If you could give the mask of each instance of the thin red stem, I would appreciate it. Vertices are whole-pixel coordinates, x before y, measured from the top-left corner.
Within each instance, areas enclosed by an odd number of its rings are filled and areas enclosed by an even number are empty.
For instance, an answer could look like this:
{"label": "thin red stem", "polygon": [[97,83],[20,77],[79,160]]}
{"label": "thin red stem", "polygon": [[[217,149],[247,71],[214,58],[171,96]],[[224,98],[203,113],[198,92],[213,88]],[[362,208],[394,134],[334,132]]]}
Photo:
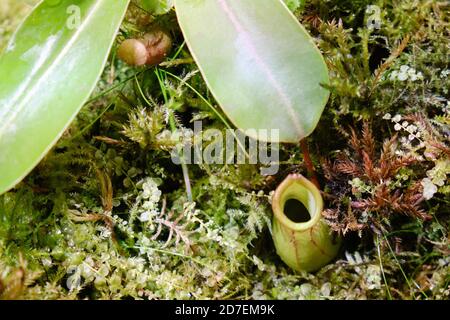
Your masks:
{"label": "thin red stem", "polygon": [[313,163],[310,156],[308,145],[305,139],[304,139],[300,141],[300,146],[302,150],[306,167],[308,172],[309,177],[311,180],[316,186],[316,187],[320,189],[320,185],[315,171]]}

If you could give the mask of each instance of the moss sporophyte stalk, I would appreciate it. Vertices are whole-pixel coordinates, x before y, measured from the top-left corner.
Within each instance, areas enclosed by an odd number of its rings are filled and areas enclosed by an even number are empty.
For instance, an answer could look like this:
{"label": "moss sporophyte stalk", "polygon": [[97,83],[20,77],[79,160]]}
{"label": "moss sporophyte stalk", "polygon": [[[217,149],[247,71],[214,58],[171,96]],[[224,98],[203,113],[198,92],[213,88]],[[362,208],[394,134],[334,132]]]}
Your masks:
{"label": "moss sporophyte stalk", "polygon": [[171,153],[172,162],[178,165],[182,163],[199,165],[204,164],[210,165],[211,164],[235,164],[240,165],[244,164],[261,165],[260,172],[264,176],[277,174],[279,169],[279,130],[254,129],[240,130],[227,129],[223,131],[211,128],[204,130],[202,121],[194,121],[193,130],[179,130],[172,132],[167,132],[167,139],[176,142],[176,145]]}

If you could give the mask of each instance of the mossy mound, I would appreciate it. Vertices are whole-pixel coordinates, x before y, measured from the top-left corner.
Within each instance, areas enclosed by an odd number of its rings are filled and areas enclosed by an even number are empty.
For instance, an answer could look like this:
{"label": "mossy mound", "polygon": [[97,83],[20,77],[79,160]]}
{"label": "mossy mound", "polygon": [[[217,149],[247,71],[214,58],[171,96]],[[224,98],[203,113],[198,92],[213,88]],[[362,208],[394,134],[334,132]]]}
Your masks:
{"label": "mossy mound", "polygon": [[[324,195],[326,209],[323,214],[332,229],[344,236],[343,249],[337,260],[315,274],[295,273],[284,265],[275,253],[270,235],[272,192],[283,178],[294,172],[307,174],[300,146],[281,146],[281,169],[276,176],[261,176],[258,165],[189,165],[187,174],[170,160],[170,151],[174,143],[169,134],[174,125],[189,137],[193,120],[202,119],[205,128],[227,129],[209,105],[216,105],[185,46],[173,11],[160,10],[153,16],[133,4],[118,36],[118,42],[143,33],[156,24],[169,31],[174,41],[173,59],[157,67],[137,69],[125,65],[112,54],[94,95],[59,142],[36,169],[15,189],[0,197],[0,298],[49,299],[203,299],[450,299],[450,187],[447,176],[450,172],[449,145],[450,127],[450,63],[449,4],[445,1],[420,1],[398,0],[376,1],[309,0],[304,2],[290,1],[290,7],[316,40],[326,59],[331,75],[331,97],[319,126],[308,141]],[[0,4],[0,52],[33,1],[3,0]],[[184,180],[189,174],[194,202],[189,202]]]}

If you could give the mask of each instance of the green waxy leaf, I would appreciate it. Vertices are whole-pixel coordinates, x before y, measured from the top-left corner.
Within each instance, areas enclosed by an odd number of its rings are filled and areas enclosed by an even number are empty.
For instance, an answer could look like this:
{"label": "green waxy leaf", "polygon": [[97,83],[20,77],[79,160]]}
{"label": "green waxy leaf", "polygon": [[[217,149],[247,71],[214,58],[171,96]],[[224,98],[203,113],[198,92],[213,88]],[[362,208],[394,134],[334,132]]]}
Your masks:
{"label": "green waxy leaf", "polygon": [[37,5],[18,30],[0,60],[0,194],[11,188],[32,170],[59,138],[88,98],[96,84],[106,63],[109,52],[130,0],[44,0]]}
{"label": "green waxy leaf", "polygon": [[279,129],[281,142],[297,143],[312,132],[316,126],[329,96],[329,92],[320,85],[329,83],[328,71],[322,56],[310,37],[281,0],[175,0],[177,15],[187,43],[210,89],[228,117],[239,129]]}
{"label": "green waxy leaf", "polygon": [[141,0],[138,2],[142,7],[142,8],[155,15],[160,15],[168,12],[173,6],[173,0]]}

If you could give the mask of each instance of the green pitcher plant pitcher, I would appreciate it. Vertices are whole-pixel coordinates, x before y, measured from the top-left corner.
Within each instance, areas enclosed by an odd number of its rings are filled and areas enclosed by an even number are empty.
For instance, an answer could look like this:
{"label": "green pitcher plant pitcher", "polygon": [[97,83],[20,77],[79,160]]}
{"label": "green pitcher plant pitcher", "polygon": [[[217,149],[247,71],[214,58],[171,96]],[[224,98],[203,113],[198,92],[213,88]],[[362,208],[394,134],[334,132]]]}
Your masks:
{"label": "green pitcher plant pitcher", "polygon": [[335,258],[338,252],[341,242],[340,238],[333,234],[321,215],[323,208],[323,201],[319,189],[311,182],[300,174],[291,174],[280,184],[276,190],[272,200],[273,215],[273,238],[275,247],[278,254],[285,263],[294,270],[311,272],[319,269]]}

